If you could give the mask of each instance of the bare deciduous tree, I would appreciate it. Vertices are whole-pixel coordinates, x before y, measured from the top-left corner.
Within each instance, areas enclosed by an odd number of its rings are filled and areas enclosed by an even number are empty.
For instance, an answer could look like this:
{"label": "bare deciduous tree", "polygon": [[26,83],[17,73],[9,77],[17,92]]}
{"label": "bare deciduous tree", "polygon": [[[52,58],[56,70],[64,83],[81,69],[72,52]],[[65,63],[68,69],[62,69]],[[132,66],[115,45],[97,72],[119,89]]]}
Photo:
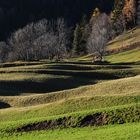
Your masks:
{"label": "bare deciduous tree", "polygon": [[9,49],[8,51],[9,48],[7,44],[5,43],[7,42],[0,42],[0,62],[4,62],[7,58],[8,53]]}
{"label": "bare deciduous tree", "polygon": [[66,27],[64,19],[57,19],[57,42],[56,51],[57,55],[56,53],[56,59],[60,60],[61,59],[66,55],[66,51],[68,50],[66,50],[68,42],[68,31]]}
{"label": "bare deciduous tree", "polygon": [[38,53],[37,57],[40,59],[44,59],[46,58],[51,60],[55,57],[56,53],[55,50],[56,52],[57,41],[57,37],[53,32],[49,32],[41,36],[34,41],[34,46],[35,46],[37,47]]}
{"label": "bare deciduous tree", "polygon": [[20,29],[14,33],[12,35],[10,39],[9,38],[9,43],[12,49],[11,53],[10,54],[10,59],[13,55],[13,60],[24,60],[26,61],[43,59],[48,58],[52,59],[55,58],[58,60],[59,60],[64,57],[65,53],[66,55],[67,37],[67,30],[65,24],[64,19],[57,19],[56,23],[55,21],[55,26],[48,22],[46,19],[44,19],[36,23],[32,23],[28,25],[22,29]]}
{"label": "bare deciduous tree", "polygon": [[89,54],[90,53],[95,53],[98,58],[98,61],[102,61],[103,59],[103,57],[105,53],[106,45],[109,39],[110,35],[110,22],[109,17],[105,14],[103,13],[96,17],[92,17],[94,18],[92,21],[92,29],[89,39],[88,37],[88,42],[87,46]]}

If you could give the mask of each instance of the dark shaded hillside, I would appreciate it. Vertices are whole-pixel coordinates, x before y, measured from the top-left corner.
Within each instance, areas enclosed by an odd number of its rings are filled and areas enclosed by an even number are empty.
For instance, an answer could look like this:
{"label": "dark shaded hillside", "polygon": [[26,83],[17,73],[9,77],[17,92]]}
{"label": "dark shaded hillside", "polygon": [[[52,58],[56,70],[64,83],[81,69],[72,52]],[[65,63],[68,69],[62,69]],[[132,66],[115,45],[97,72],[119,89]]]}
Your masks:
{"label": "dark shaded hillside", "polygon": [[63,17],[67,20],[68,24],[68,25],[72,25],[79,21],[83,15],[87,15],[88,18],[95,7],[99,7],[102,11],[109,12],[110,12],[114,4],[114,0],[0,0],[0,40],[6,39],[10,33],[14,31],[14,30],[23,26],[30,22],[35,21],[44,17],[54,19],[58,17]]}

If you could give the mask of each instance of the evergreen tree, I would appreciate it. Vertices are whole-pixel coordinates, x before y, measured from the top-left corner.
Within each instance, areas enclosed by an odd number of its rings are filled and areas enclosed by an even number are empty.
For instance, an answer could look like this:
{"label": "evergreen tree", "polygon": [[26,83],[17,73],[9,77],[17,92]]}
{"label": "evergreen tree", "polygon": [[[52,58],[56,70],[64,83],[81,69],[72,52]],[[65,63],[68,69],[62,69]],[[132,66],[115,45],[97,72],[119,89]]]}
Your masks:
{"label": "evergreen tree", "polygon": [[114,9],[114,13],[116,18],[119,17],[120,14],[122,14],[122,11],[124,7],[125,1],[123,0],[115,0]]}
{"label": "evergreen tree", "polygon": [[85,15],[84,15],[80,23],[81,24],[77,24],[75,29],[74,32],[73,47],[73,55],[81,55],[86,54],[87,51],[85,50],[87,50],[86,47],[88,35],[88,23]]}
{"label": "evergreen tree", "polygon": [[122,12],[124,5],[125,1],[123,0],[115,0],[114,7],[114,9],[111,14],[111,18],[112,24],[113,34],[116,35],[117,35],[123,32],[124,30],[124,20],[125,20],[123,15]]}
{"label": "evergreen tree", "polygon": [[72,54],[75,55],[80,55],[81,50],[80,46],[81,48],[80,44],[81,46],[80,41],[81,43],[82,34],[81,29],[79,24],[77,24],[75,29],[74,32],[73,46]]}

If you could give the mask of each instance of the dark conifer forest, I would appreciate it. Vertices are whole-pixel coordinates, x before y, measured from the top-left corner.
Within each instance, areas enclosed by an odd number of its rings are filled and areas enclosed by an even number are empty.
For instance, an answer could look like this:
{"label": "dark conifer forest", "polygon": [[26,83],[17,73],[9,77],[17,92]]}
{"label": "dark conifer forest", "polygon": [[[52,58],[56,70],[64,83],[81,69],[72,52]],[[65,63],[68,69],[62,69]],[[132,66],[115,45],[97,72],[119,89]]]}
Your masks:
{"label": "dark conifer forest", "polygon": [[0,0],[0,40],[5,40],[9,37],[11,33],[18,29],[23,27],[29,23],[32,22],[37,21],[43,18],[51,19],[55,19],[59,17],[63,17],[67,22],[68,26],[72,26],[79,22],[84,15],[86,15],[88,19],[91,15],[94,9],[97,7],[103,12],[109,13],[113,8],[114,6],[114,0]]}

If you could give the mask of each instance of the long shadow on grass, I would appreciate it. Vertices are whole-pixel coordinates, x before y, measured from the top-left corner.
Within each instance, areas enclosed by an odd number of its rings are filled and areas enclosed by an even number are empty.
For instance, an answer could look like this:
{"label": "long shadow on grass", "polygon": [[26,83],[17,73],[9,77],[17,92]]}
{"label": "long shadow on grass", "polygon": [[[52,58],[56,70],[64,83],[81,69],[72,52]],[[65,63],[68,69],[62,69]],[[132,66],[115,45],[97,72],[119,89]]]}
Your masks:
{"label": "long shadow on grass", "polygon": [[92,84],[95,84],[94,80],[92,80],[85,78],[70,77],[68,78],[59,78],[49,79],[45,81],[41,82],[27,81],[0,81],[0,96],[13,96],[20,95],[24,93],[38,93],[36,94],[42,93],[46,93],[58,91],[62,90],[75,88],[80,86]]}
{"label": "long shadow on grass", "polygon": [[3,96],[12,96],[19,95],[23,93],[45,93],[57,91],[68,89],[70,89],[85,85],[95,84],[97,80],[106,80],[117,79],[118,77],[112,74],[107,73],[89,72],[82,72],[58,71],[38,71],[38,73],[44,74],[63,75],[67,76],[69,77],[56,78],[48,79],[40,82],[38,81],[0,81],[0,95]]}
{"label": "long shadow on grass", "polygon": [[8,108],[11,107],[8,103],[2,102],[0,102],[0,109]]}
{"label": "long shadow on grass", "polygon": [[[64,70],[65,71],[61,70],[52,70],[54,69],[50,70],[49,69],[47,70],[39,70],[35,71],[35,73],[42,74],[56,75],[71,76],[81,78],[89,78],[95,80],[110,80],[115,79],[122,78],[130,76],[135,76],[136,74],[132,72],[128,72],[128,74],[126,73],[108,72],[110,71],[105,72],[103,71],[98,72],[96,71],[71,71],[73,70],[69,71],[71,70],[66,71]],[[28,71],[30,74],[31,72],[30,70],[30,72]]]}
{"label": "long shadow on grass", "polygon": [[68,65],[64,64],[66,65],[56,65],[48,66],[48,69],[55,69],[59,70],[57,69],[62,70],[97,70],[104,69],[102,70],[107,69],[127,69],[132,68],[130,66],[120,65],[101,65],[103,66],[99,65],[100,66],[95,65],[91,65],[87,66],[86,64],[86,66],[82,66],[81,64],[81,66],[75,65]]}

